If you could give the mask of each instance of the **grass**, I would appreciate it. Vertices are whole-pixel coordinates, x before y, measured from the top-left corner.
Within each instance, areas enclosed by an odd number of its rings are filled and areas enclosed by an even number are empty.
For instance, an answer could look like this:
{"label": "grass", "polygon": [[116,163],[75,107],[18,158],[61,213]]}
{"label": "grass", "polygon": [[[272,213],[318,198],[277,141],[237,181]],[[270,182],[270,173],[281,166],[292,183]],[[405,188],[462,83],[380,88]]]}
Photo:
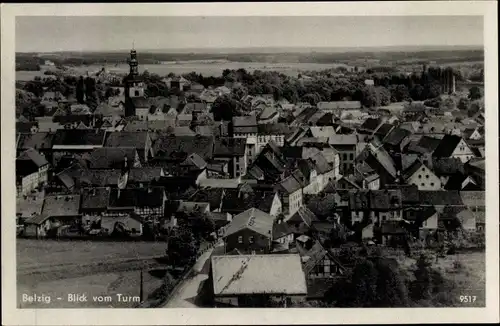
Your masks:
{"label": "grass", "polygon": [[78,241],[35,240],[27,239],[18,239],[16,242],[17,266],[18,270],[30,268],[52,267],[58,265],[83,264],[99,262],[100,261],[104,262],[115,259],[137,259],[164,256],[166,247],[165,243],[159,242],[118,242]]}
{"label": "grass", "polygon": [[[143,266],[161,268],[162,264],[155,257],[162,257],[165,253],[165,244],[149,242],[113,242],[81,241],[62,241],[18,239],[16,243],[17,259],[17,290],[19,300],[23,293],[29,294],[33,293],[51,295],[53,299],[50,305],[39,303],[29,305],[24,303],[23,307],[37,308],[46,307],[54,308],[71,307],[75,308],[104,307],[132,307],[134,303],[120,303],[115,300],[110,303],[101,303],[89,301],[84,303],[70,303],[65,300],[68,293],[87,293],[91,295],[114,295],[118,293],[126,295],[139,295],[140,270]],[[154,272],[143,272],[145,297],[160,286],[163,280]],[[59,296],[64,300],[55,300]]]}
{"label": "grass", "polygon": [[[433,260],[433,268],[437,269],[445,278],[451,280],[455,284],[455,288],[451,289],[447,295],[450,295],[454,302],[453,306],[462,307],[485,307],[485,293],[486,289],[485,278],[485,252],[467,252],[453,255],[448,255],[438,259],[438,261]],[[412,258],[398,259],[398,260],[403,271],[407,276],[411,276],[416,260]],[[476,301],[471,303],[462,303],[459,296],[476,296]]]}

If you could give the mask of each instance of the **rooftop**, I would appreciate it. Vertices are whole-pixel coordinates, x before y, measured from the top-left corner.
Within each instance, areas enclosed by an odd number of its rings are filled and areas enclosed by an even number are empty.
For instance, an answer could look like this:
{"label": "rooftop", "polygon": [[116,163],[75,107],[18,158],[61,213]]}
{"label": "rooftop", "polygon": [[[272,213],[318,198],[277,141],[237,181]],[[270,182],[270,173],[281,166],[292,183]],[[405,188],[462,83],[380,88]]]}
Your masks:
{"label": "rooftop", "polygon": [[307,295],[306,279],[301,264],[300,256],[297,254],[292,255],[288,254],[269,255],[247,255],[215,256],[211,258],[212,266],[214,295],[219,295],[267,294],[284,294]]}
{"label": "rooftop", "polygon": [[239,231],[245,229],[250,229],[258,233],[267,237],[271,238],[273,225],[274,217],[258,209],[254,208],[251,208],[233,217],[233,219],[229,225],[226,231],[225,235],[226,237]]}

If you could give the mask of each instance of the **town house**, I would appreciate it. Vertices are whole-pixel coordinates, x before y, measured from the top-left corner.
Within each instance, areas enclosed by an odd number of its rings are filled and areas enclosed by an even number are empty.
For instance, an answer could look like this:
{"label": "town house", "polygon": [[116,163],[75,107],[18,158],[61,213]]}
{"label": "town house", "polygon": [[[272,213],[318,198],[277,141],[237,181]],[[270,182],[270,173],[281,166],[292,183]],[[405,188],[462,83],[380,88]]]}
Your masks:
{"label": "town house", "polygon": [[122,131],[120,132],[112,132],[107,136],[105,144],[103,147],[132,147],[136,149],[139,155],[140,161],[143,163],[149,160],[154,157],[154,153],[152,145],[152,139],[150,133],[146,131],[138,132],[128,132]]}
{"label": "town house", "polygon": [[233,117],[232,121],[229,127],[230,131],[230,135],[235,138],[246,138],[246,145],[247,161],[248,159],[247,165],[250,165],[258,153],[257,148],[257,137],[258,129],[257,124],[256,117],[252,115],[252,116]]}
{"label": "town house", "polygon": [[262,307],[270,304],[280,307],[287,307],[293,303],[305,300],[307,293],[306,279],[301,264],[300,256],[296,254],[271,254],[266,255],[242,255],[212,256],[209,277],[215,307]]}
{"label": "town house", "polygon": [[30,237],[35,237],[39,238],[64,236],[70,233],[76,234],[80,234],[81,226],[81,217],[79,212],[80,202],[80,195],[65,195],[61,196],[57,195],[55,196],[46,196],[44,200],[41,214],[33,216],[25,221],[24,235]]}
{"label": "town house", "polygon": [[344,135],[338,134],[330,136],[328,142],[339,154],[340,163],[339,161],[340,172],[341,175],[352,173],[355,163],[355,159],[357,155],[357,148],[359,141],[358,137],[355,135]]}
{"label": "town house", "polygon": [[141,217],[144,222],[149,221],[157,221],[162,218],[164,214],[165,204],[167,198],[163,187],[155,186],[144,188],[133,188],[123,189],[115,188],[111,189],[107,211],[104,215],[106,217],[113,217],[130,216],[132,213]]}
{"label": "town house", "polygon": [[234,217],[227,227],[224,237],[225,247],[225,252],[229,252],[236,249],[243,253],[269,253],[272,248],[272,232],[274,221],[274,217],[256,208],[251,208],[235,216]]}
{"label": "town house", "polygon": [[22,153],[19,157],[16,158],[16,176],[17,194],[27,194],[38,187],[47,183],[48,181],[48,175],[49,163],[44,156],[39,153],[34,149],[28,149]]}
{"label": "town house", "polygon": [[79,154],[88,153],[92,151],[96,148],[104,147],[106,133],[104,130],[96,129],[60,129],[55,132],[52,144],[53,158],[54,166],[57,166],[59,162],[67,160],[73,160],[75,154]]}
{"label": "town house", "polygon": [[445,135],[441,140],[439,144],[433,154],[433,157],[440,158],[458,158],[463,163],[465,163],[475,156],[468,144],[460,136],[454,135]]}
{"label": "town house", "polygon": [[416,185],[419,190],[440,190],[442,187],[440,178],[433,173],[427,166],[418,159],[403,171],[402,177],[407,184]]}
{"label": "town house", "polygon": [[224,137],[215,140],[214,145],[213,157],[217,160],[222,159],[222,160],[227,159],[229,160],[229,169],[231,177],[236,178],[246,173],[248,160],[247,156],[246,145],[246,139],[240,138],[234,138]]}
{"label": "town house", "polygon": [[275,145],[280,147],[284,146],[285,139],[285,135],[289,132],[289,125],[282,123],[275,123],[269,124],[258,125],[257,141],[256,152],[259,153],[263,147],[264,147],[271,141],[273,141]]}

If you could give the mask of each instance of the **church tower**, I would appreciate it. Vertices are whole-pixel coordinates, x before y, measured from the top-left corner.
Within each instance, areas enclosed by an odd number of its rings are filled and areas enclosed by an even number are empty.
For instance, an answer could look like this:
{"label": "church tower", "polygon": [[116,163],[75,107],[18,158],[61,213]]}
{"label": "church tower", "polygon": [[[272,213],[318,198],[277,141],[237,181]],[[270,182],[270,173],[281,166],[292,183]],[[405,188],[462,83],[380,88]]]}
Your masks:
{"label": "church tower", "polygon": [[139,76],[138,67],[137,53],[135,49],[130,50],[130,59],[128,60],[129,66],[129,73],[125,80],[125,105],[126,109],[125,116],[135,116],[135,104],[134,106],[135,99],[145,98],[145,86],[143,81],[141,77]]}

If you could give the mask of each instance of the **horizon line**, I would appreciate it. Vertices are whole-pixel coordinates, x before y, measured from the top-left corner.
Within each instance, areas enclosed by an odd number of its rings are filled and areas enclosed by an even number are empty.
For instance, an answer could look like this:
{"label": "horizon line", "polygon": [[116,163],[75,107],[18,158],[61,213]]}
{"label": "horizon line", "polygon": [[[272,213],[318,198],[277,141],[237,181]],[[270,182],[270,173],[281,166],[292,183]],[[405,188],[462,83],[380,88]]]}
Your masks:
{"label": "horizon line", "polygon": [[[467,44],[445,45],[428,45],[391,45],[369,46],[362,46],[358,47],[352,46],[248,46],[242,47],[238,46],[230,47],[232,46],[224,47],[202,47],[198,48],[194,47],[170,48],[159,49],[143,48],[135,48],[136,51],[152,52],[165,51],[164,53],[168,53],[168,51],[183,51],[192,52],[193,50],[202,51],[232,50],[275,49],[302,49],[311,51],[315,49],[337,49],[341,50],[344,49],[354,50],[358,49],[359,51],[373,49],[396,48],[451,48],[455,47],[466,48],[479,48],[484,49],[484,44]],[[120,52],[124,51],[129,52],[131,48],[126,49],[122,48],[118,49],[97,49],[81,50],[71,49],[65,50],[35,51],[15,51],[16,54],[21,53],[58,53],[77,52],[81,53],[104,52]],[[220,54],[224,54],[224,52],[219,52]]]}

